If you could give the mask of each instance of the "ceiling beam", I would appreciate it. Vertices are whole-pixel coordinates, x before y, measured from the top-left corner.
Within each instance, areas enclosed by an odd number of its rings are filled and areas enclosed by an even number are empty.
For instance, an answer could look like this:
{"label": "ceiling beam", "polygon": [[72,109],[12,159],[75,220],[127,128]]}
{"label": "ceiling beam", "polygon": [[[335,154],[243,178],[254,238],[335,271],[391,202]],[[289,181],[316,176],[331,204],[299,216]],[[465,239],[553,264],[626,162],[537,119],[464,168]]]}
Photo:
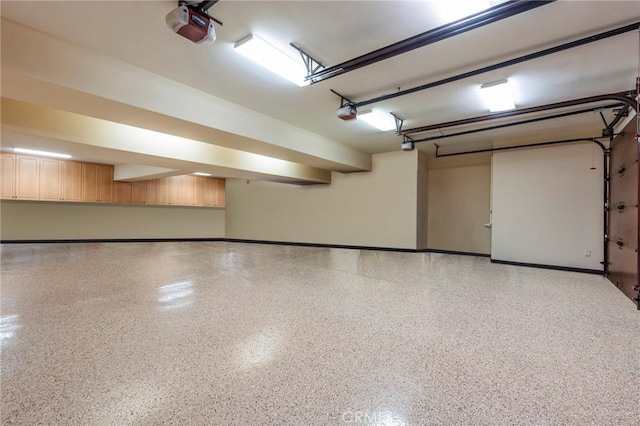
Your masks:
{"label": "ceiling beam", "polygon": [[265,156],[213,145],[198,141],[104,120],[10,99],[2,98],[2,129],[10,131],[19,132],[106,149],[164,159],[171,161],[187,162],[195,165],[212,166],[236,171],[262,175],[267,180],[287,180],[299,183],[330,183],[331,179],[330,171]]}
{"label": "ceiling beam", "polygon": [[[371,170],[371,155],[342,143],[228,101],[197,89],[53,37],[14,22],[2,18],[2,96],[111,120],[121,112],[120,105],[128,106],[127,111],[136,110],[139,115],[131,115],[129,119],[136,120],[146,113],[144,120],[149,120],[150,114],[154,114],[159,123],[165,124],[171,119],[194,125],[191,129],[197,132],[209,132],[209,138],[219,145],[301,163],[314,167],[343,172],[366,171]],[[34,84],[48,88],[53,95],[40,92]],[[10,78],[19,83],[14,85]],[[42,52],[38,56],[32,52]]]}

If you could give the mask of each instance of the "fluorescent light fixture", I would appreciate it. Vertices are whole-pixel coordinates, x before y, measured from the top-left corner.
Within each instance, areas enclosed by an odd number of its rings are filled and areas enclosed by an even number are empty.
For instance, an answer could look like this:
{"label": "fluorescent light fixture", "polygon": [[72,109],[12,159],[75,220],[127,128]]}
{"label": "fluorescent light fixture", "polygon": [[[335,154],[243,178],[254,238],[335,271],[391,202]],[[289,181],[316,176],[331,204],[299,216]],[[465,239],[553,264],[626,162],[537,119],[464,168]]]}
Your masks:
{"label": "fluorescent light fixture", "polygon": [[203,176],[208,177],[212,176],[212,174],[203,172],[194,172],[193,175],[199,176]]}
{"label": "fluorescent light fixture", "polygon": [[234,50],[274,73],[301,87],[308,85],[310,82],[304,80],[307,75],[307,70],[301,59],[298,61],[268,43],[255,35],[251,34],[234,45]]}
{"label": "fluorescent light fixture", "polygon": [[368,124],[382,131],[394,130],[396,127],[395,119],[392,115],[388,113],[384,113],[376,110],[367,110],[358,112],[357,119],[365,121]]}
{"label": "fluorescent light fixture", "polygon": [[17,153],[21,153],[41,156],[45,156],[59,158],[68,159],[72,157],[72,155],[53,152],[43,151],[30,149],[20,148],[14,148],[13,151]]}
{"label": "fluorescent light fixture", "polygon": [[437,16],[442,20],[448,23],[464,18],[487,9],[503,1],[499,0],[427,0],[427,2]]}
{"label": "fluorescent light fixture", "polygon": [[481,86],[481,95],[486,105],[491,112],[496,112],[515,109],[515,103],[513,97],[512,91],[507,79],[502,79],[502,80],[486,83]]}

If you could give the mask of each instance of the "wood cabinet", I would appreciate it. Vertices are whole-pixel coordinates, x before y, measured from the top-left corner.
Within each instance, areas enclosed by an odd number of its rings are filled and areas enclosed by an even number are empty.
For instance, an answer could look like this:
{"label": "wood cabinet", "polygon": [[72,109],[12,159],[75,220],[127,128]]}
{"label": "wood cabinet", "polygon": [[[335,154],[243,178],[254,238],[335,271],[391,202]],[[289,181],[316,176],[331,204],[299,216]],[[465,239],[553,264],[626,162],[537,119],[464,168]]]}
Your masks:
{"label": "wood cabinet", "polygon": [[158,179],[153,179],[155,180],[132,182],[114,182],[113,203],[152,204],[157,204],[158,196],[157,188],[158,186]]}
{"label": "wood cabinet", "polygon": [[170,178],[161,178],[157,180],[157,192],[156,196],[157,204],[166,205],[170,205]]}
{"label": "wood cabinet", "polygon": [[98,202],[110,203],[113,199],[113,166],[107,165],[98,165]]}
{"label": "wood cabinet", "polygon": [[192,205],[197,206],[204,206],[205,197],[206,181],[207,179],[202,177],[194,176],[193,184],[193,201]]}
{"label": "wood cabinet", "polygon": [[16,166],[15,185],[16,189],[15,194],[16,198],[22,199],[37,200],[39,197],[39,181],[40,159],[34,157],[16,156]]}
{"label": "wood cabinet", "polygon": [[113,203],[132,203],[132,182],[114,182],[113,187]]}
{"label": "wood cabinet", "polygon": [[103,202],[107,203],[112,202],[113,194],[113,166],[89,163],[82,163],[82,201],[91,202]]}
{"label": "wood cabinet", "polygon": [[215,207],[216,205],[217,179],[205,179],[205,187],[204,206],[209,207]]}
{"label": "wood cabinet", "polygon": [[82,163],[73,161],[62,161],[62,183],[63,187],[62,192],[62,199],[65,201],[81,201],[82,197]]}
{"label": "wood cabinet", "polygon": [[82,166],[81,178],[82,180],[82,201],[89,202],[98,202],[97,181],[97,165],[89,163],[83,163]]}
{"label": "wood cabinet", "polygon": [[0,198],[15,198],[15,179],[16,159],[15,155],[3,153],[0,153]]}
{"label": "wood cabinet", "polygon": [[145,181],[145,189],[144,202],[147,204],[158,204],[158,178],[153,180]]}
{"label": "wood cabinet", "polygon": [[146,191],[146,181],[140,181],[138,182],[131,182],[131,202],[135,204],[141,204],[146,203],[145,193]]}
{"label": "wood cabinet", "polygon": [[182,190],[182,205],[190,206],[195,204],[195,182],[197,181],[198,177],[190,175],[184,175],[180,177],[180,182]]}
{"label": "wood cabinet", "polygon": [[225,185],[226,181],[222,179],[216,179],[216,197],[215,206],[218,207],[224,207],[226,204],[226,190]]}
{"label": "wood cabinet", "polygon": [[182,176],[172,176],[167,178],[169,187],[169,204],[174,205],[182,205],[183,203],[182,180]]}
{"label": "wood cabinet", "polygon": [[39,200],[58,201],[62,200],[63,194],[63,162],[58,160],[44,158],[40,160],[39,187]]}
{"label": "wood cabinet", "polygon": [[0,198],[51,201],[95,202],[106,203],[129,203],[208,207],[223,207],[225,202],[225,180],[221,179],[189,175],[185,175],[135,182],[113,182],[113,166],[109,165],[42,158],[5,153],[0,153]]}

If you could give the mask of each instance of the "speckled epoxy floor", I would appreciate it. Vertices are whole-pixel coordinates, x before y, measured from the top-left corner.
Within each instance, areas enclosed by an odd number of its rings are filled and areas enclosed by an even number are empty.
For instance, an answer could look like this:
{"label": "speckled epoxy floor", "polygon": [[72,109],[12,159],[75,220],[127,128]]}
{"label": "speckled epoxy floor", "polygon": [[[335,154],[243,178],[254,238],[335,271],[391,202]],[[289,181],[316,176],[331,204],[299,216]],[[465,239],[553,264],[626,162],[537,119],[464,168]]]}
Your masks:
{"label": "speckled epoxy floor", "polygon": [[2,346],[1,424],[117,425],[140,424],[292,425],[640,425],[640,314],[631,302],[601,276],[490,264],[486,258],[212,242],[208,243],[159,243],[2,245],[0,342]]}

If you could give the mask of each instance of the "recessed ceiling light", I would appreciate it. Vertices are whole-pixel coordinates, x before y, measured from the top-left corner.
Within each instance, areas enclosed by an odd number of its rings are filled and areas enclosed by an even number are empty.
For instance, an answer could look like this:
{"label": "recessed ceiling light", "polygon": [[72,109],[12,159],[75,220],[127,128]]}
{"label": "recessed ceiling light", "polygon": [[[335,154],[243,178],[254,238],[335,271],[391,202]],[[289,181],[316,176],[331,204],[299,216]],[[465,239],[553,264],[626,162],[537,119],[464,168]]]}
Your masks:
{"label": "recessed ceiling light", "polygon": [[194,172],[193,175],[200,176],[204,176],[208,177],[212,176],[212,174],[203,172]]}
{"label": "recessed ceiling light", "polygon": [[363,120],[368,124],[382,131],[394,130],[396,127],[395,119],[391,114],[385,113],[375,110],[367,110],[358,112],[357,117],[358,120]]}
{"label": "recessed ceiling light", "polygon": [[310,82],[305,80],[307,73],[307,69],[301,61],[297,61],[291,57],[255,35],[251,34],[234,45],[234,50],[274,73],[301,87],[308,85]]}
{"label": "recessed ceiling light", "polygon": [[71,155],[67,154],[53,152],[37,150],[21,148],[14,148],[13,151],[19,153],[29,154],[33,155],[44,156],[59,158],[68,159],[72,157]]}
{"label": "recessed ceiling light", "polygon": [[515,109],[515,104],[511,88],[507,79],[502,79],[502,80],[486,83],[481,86],[481,95],[486,105],[491,112],[496,112]]}

